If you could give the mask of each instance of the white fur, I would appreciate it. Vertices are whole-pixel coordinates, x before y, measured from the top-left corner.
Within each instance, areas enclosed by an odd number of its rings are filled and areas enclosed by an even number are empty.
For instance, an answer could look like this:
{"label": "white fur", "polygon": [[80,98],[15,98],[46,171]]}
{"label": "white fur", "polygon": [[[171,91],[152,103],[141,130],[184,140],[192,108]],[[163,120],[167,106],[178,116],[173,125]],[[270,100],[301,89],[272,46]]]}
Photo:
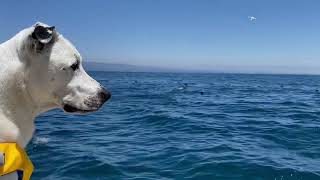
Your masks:
{"label": "white fur", "polygon": [[[74,72],[70,66],[78,60],[82,61],[80,54],[72,44],[61,35],[55,32],[55,42],[50,45],[42,52],[37,52],[32,49],[35,40],[31,37],[36,25],[23,30],[9,40],[0,45],[0,142],[16,142],[24,149],[32,137],[35,129],[34,120],[38,114],[54,108],[63,108],[64,104],[69,104],[82,110],[91,111],[98,109],[104,102],[98,102],[99,106],[90,107],[86,101],[91,98],[97,100],[96,96],[101,89],[100,84],[90,77],[84,70],[80,63],[80,68]],[[0,179],[12,179],[12,177],[6,176]],[[44,27],[49,25],[41,24]]]}

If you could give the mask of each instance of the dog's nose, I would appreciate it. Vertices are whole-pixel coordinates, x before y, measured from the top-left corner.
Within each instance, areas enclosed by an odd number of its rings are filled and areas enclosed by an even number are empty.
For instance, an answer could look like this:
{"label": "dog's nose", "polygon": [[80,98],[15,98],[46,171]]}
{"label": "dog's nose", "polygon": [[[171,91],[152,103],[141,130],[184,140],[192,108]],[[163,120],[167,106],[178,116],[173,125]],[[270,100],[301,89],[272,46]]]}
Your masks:
{"label": "dog's nose", "polygon": [[98,96],[101,102],[103,103],[107,101],[107,100],[111,98],[111,93],[105,89],[103,87],[98,94]]}

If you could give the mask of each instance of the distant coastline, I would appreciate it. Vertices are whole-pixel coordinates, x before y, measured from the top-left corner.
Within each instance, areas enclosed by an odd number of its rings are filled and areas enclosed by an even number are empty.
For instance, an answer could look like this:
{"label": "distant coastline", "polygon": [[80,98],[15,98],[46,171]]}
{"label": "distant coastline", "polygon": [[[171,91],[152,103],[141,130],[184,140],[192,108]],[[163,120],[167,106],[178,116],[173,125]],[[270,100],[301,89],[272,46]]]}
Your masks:
{"label": "distant coastline", "polygon": [[158,67],[144,66],[140,66],[125,64],[106,63],[100,62],[83,62],[83,65],[86,70],[91,71],[100,71],[119,72],[184,72],[184,71],[176,69],[162,68]]}
{"label": "distant coastline", "polygon": [[83,64],[84,68],[88,71],[94,71],[117,72],[155,72],[162,73],[160,72],[167,73],[207,73],[230,74],[254,74],[277,75],[320,75],[320,69],[315,68],[310,70],[308,73],[303,72],[296,68],[280,67],[282,66],[276,67],[270,67],[269,70],[264,70],[260,67],[251,67],[246,69],[239,67],[229,67],[228,66],[229,70],[225,70],[228,68],[218,66],[214,69],[186,69],[168,68],[148,66],[144,66],[125,64],[108,63],[100,62],[84,61]]}

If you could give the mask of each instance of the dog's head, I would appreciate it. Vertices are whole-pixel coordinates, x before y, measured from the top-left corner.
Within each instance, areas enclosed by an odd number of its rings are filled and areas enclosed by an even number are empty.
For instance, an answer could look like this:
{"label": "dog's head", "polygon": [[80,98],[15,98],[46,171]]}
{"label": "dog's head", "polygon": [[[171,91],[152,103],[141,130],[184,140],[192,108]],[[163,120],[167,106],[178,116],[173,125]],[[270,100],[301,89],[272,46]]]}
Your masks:
{"label": "dog's head", "polygon": [[82,57],[76,49],[71,43],[55,30],[55,27],[41,23],[37,23],[28,30],[29,35],[26,39],[25,46],[21,49],[25,50],[22,57],[28,59],[26,65],[26,88],[35,104],[42,107],[53,108],[59,107],[70,113],[84,113],[98,110],[112,95],[96,81],[86,73],[82,66]]}

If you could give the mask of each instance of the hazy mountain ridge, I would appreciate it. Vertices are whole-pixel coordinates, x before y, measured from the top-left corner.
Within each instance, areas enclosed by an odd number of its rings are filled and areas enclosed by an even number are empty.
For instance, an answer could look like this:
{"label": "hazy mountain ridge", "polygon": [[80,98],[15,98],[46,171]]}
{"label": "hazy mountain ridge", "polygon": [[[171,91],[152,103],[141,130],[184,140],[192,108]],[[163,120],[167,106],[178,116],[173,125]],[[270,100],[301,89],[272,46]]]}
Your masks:
{"label": "hazy mountain ridge", "polygon": [[[133,65],[125,64],[108,63],[100,62],[89,62],[91,61],[83,63],[84,68],[89,71],[98,71],[121,72],[165,72],[196,73],[229,73],[252,74],[279,74],[308,75],[319,75],[320,73],[319,67],[306,67],[302,68],[293,66],[254,66],[247,67],[239,66],[224,66],[218,65],[213,68],[209,67],[205,68],[195,68],[197,67],[187,69],[177,68],[168,68],[148,66]],[[309,69],[308,74],[302,69]]]}
{"label": "hazy mountain ridge", "polygon": [[91,71],[102,71],[121,72],[169,72],[180,71],[182,70],[173,69],[169,69],[157,67],[145,66],[140,66],[124,64],[107,63],[97,62],[84,62],[83,65],[86,70]]}

